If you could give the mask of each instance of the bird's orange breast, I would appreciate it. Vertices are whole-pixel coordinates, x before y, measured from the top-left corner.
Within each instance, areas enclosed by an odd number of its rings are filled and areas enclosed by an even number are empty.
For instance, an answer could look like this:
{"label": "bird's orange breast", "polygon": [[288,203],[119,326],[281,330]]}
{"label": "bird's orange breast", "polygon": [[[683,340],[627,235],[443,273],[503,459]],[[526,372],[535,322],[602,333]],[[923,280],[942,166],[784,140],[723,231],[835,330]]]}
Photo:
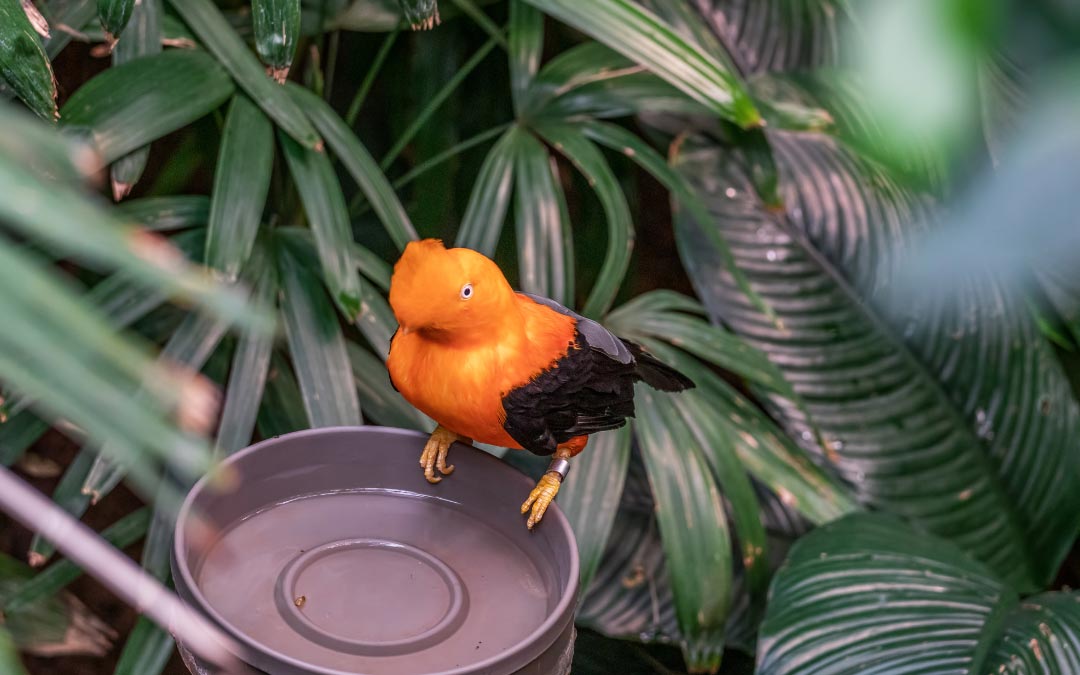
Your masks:
{"label": "bird's orange breast", "polygon": [[553,367],[574,342],[576,321],[518,294],[515,312],[508,313],[490,332],[490,339],[464,344],[456,343],[452,335],[426,336],[421,332],[398,332],[392,343],[387,365],[394,384],[410,403],[447,429],[480,442],[512,448],[521,448],[503,429],[505,417],[501,400],[507,392],[528,382],[546,369]]}

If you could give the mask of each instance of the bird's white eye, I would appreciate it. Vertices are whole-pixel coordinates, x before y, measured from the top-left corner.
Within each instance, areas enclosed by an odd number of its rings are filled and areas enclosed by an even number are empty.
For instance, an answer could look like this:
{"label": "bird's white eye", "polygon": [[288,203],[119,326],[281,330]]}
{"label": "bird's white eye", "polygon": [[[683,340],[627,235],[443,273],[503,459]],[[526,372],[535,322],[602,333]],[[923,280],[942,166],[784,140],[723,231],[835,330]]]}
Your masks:
{"label": "bird's white eye", "polygon": [[473,293],[473,288],[471,283],[466,283],[461,289],[460,293],[460,297],[466,300],[472,297]]}

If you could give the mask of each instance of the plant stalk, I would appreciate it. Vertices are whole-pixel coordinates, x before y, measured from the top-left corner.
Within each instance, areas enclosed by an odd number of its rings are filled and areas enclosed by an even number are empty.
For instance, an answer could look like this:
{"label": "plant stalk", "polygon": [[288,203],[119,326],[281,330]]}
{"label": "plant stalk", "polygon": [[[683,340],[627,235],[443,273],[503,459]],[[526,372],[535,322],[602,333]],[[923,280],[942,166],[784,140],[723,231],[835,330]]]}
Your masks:
{"label": "plant stalk", "polygon": [[382,159],[379,167],[385,172],[405,147],[419,131],[426,122],[464,80],[480,63],[497,44],[495,38],[489,38],[442,88],[435,95]]}
{"label": "plant stalk", "polygon": [[397,26],[385,37],[360,87],[349,106],[345,118],[346,122],[350,128],[354,126],[360,110],[372,86],[400,32],[401,28]]}
{"label": "plant stalk", "polygon": [[30,529],[39,533],[56,543],[57,549],[96,578],[121,599],[165,628],[195,653],[229,673],[242,673],[242,663],[232,654],[239,651],[238,645],[209,621],[182,603],[180,599],[121,552],[104,542],[98,534],[65,512],[60,507],[25,483],[8,469],[0,467],[0,509]]}
{"label": "plant stalk", "polygon": [[[431,157],[393,181],[392,185],[395,190],[399,190],[412,181],[453,157],[502,133],[511,126],[512,122],[507,122],[479,133]],[[364,201],[362,192],[357,192],[349,206],[351,217],[357,217],[366,213],[370,206],[368,202]]]}

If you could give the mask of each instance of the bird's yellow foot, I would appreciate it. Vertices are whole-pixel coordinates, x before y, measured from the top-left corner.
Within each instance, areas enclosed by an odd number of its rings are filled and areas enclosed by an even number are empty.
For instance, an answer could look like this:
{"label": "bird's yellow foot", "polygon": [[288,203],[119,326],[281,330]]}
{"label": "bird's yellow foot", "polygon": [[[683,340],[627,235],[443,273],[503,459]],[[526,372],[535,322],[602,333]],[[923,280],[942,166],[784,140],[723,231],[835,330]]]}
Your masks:
{"label": "bird's yellow foot", "polygon": [[442,480],[442,476],[435,475],[436,468],[443,475],[450,475],[454,470],[454,466],[446,463],[449,449],[453,442],[460,441],[468,443],[469,439],[459,435],[439,425],[435,429],[426,443],[419,462],[424,471],[425,478],[429,483],[436,484]]}
{"label": "bird's yellow foot", "polygon": [[521,507],[521,513],[525,514],[531,510],[526,526],[531,530],[542,518],[547,509],[558,493],[562,480],[562,475],[557,472],[549,472],[544,474]]}

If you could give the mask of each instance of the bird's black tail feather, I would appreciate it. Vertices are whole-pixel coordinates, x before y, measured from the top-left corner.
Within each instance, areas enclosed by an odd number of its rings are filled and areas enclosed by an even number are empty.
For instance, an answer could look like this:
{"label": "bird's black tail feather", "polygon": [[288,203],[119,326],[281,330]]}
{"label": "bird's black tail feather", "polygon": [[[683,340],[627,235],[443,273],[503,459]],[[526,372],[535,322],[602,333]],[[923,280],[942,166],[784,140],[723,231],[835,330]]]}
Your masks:
{"label": "bird's black tail feather", "polygon": [[694,388],[696,384],[688,377],[649,354],[639,345],[624,339],[623,341],[628,347],[636,362],[635,374],[643,381],[655,389],[666,392],[676,392]]}

